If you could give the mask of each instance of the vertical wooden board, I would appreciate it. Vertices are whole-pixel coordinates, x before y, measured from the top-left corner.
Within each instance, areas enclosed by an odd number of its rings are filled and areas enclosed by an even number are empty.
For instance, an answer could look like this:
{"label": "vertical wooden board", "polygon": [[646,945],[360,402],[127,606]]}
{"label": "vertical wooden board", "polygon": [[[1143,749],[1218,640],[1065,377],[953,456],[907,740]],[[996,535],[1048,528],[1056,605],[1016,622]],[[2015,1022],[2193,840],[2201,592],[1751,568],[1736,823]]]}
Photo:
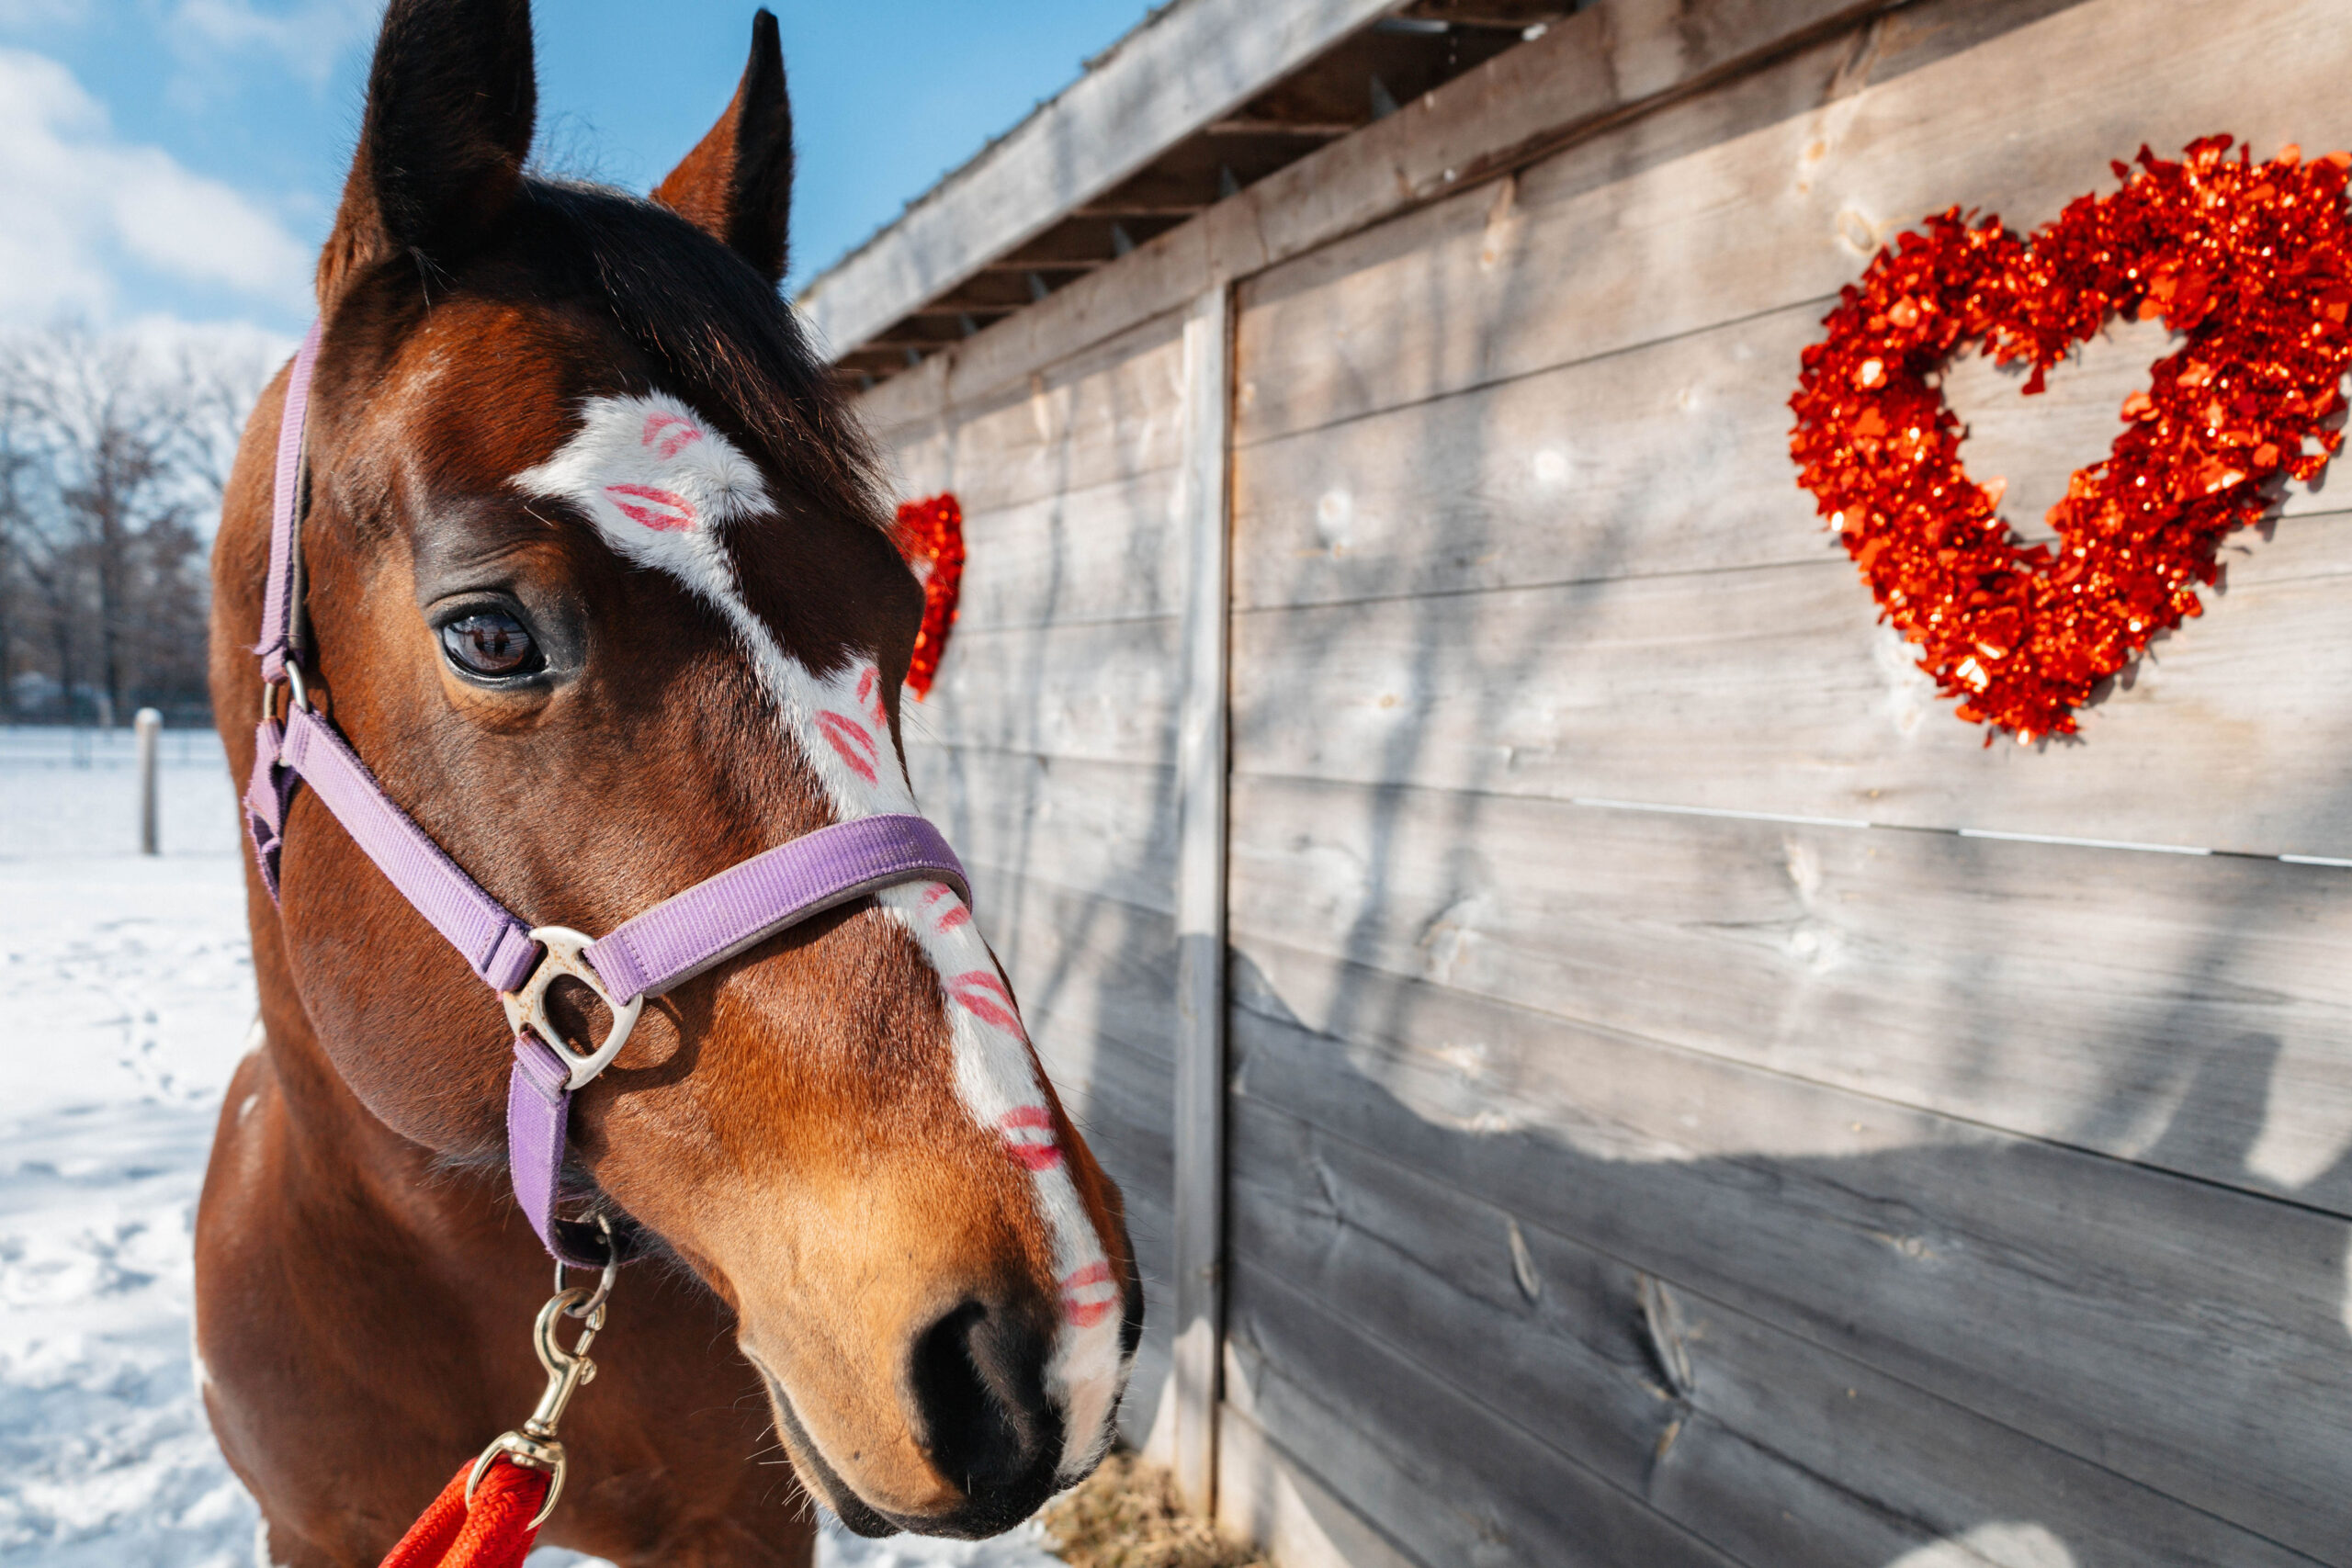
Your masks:
{"label": "vertical wooden board", "polygon": [[1110,622],[1066,621],[1001,630],[958,628],[952,637],[936,682],[926,699],[901,705],[902,730],[910,743],[956,749],[1030,752],[1072,761],[1170,765],[1175,761],[1178,703],[1182,671],[1177,647],[1180,626],[1170,618]]}
{"label": "vertical wooden board", "polygon": [[1215,1515],[1216,1410],[1223,1333],[1225,1146],[1224,1003],[1229,606],[1230,293],[1221,285],[1194,300],[1184,323],[1185,456],[1180,517],[1186,542],[1186,604],[1182,634],[1182,686],[1176,752],[1178,788],[1177,935],[1178,939],[1177,1043],[1174,1097],[1175,1273],[1174,1414],[1170,1465],[1178,1495],[1198,1513]]}
{"label": "vertical wooden board", "polygon": [[1144,910],[1172,916],[1174,904],[1173,769],[1155,766],[1062,760],[1034,754],[951,749],[910,743],[905,751],[917,798],[971,868],[1013,873],[1073,891],[1099,894]]}
{"label": "vertical wooden board", "polygon": [[1431,1568],[1614,1568],[1632,1563],[1731,1568],[1727,1558],[1459,1391],[1448,1386],[1246,1259],[1236,1259],[1231,1280],[1229,1399],[1288,1456]]}
{"label": "vertical wooden board", "polygon": [[1879,1568],[1908,1552],[1998,1523],[2029,1527],[2061,1543],[2075,1568],[2286,1563],[2303,1560],[2101,1469],[1572,1241],[1249,1097],[1236,1105],[1232,1231],[1236,1254],[1343,1319],[1743,1562]]}
{"label": "vertical wooden board", "polygon": [[1838,829],[1237,779],[1231,881],[1234,931],[1984,1123],[2352,1214],[2352,877],[2335,868],[2077,849],[1927,834]]}
{"label": "vertical wooden board", "polygon": [[969,403],[936,405],[876,434],[889,453],[901,495],[954,491],[970,511],[990,511],[1136,478],[1178,466],[1182,457],[1182,317],[1170,314],[1142,322],[1076,355]]}
{"label": "vertical wooden board", "polygon": [[2315,148],[2352,142],[2352,103],[2337,89],[2352,62],[2352,42],[2329,0],[2254,0],[2188,10],[2155,0],[2090,0],[1949,53],[1937,36],[1973,9],[1966,0],[1943,0],[1894,12],[1876,24],[1577,145],[1493,188],[1481,188],[1272,270],[1245,288],[1239,325],[1239,441],[1246,444],[1830,296],[1898,229],[1952,205],[1996,211],[2014,224],[2042,223],[2076,195],[2112,186],[2107,164],[2146,142],[2169,152],[2221,128],[2245,137],[2266,156],[2290,140]]}
{"label": "vertical wooden board", "polygon": [[[2352,1465],[2338,1414],[2352,1381],[2344,1346],[2348,1226],[2335,1216],[1912,1111],[1871,1099],[1366,972],[1238,934],[1233,1031],[1238,1090],[1520,1216],[2257,1534],[2324,1561],[2346,1562],[2339,1505]],[[1527,1076],[1554,1086],[1518,1092]]]}
{"label": "vertical wooden board", "polygon": [[2352,857],[2352,800],[2341,760],[2352,747],[2352,641],[2339,634],[2352,603],[2352,520],[2339,514],[2288,519],[2248,557],[2208,613],[2163,640],[2083,717],[2081,738],[2028,747],[1959,720],[1843,560],[1261,612],[1237,616],[1236,769],[1255,774],[1837,818],[1902,827],[2041,834],[2263,853]]}
{"label": "vertical wooden board", "polygon": [[956,624],[944,668],[952,671],[959,661],[956,644],[971,633],[1067,624],[1142,620],[1175,616],[1182,605],[1182,561],[1171,513],[1177,480],[1173,470],[1160,470],[978,513],[967,509],[965,530],[967,555]]}

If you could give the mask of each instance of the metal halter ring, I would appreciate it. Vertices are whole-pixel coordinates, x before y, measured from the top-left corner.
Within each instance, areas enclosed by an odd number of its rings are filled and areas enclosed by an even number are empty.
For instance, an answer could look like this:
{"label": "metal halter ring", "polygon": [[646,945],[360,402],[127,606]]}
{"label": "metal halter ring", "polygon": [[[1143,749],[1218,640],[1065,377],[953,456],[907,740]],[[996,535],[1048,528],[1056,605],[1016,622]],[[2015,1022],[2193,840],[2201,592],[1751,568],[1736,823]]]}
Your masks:
{"label": "metal halter ring", "polygon": [[[582,952],[596,940],[569,927],[543,926],[531,930],[530,937],[544,946],[544,956],[519,991],[500,993],[510,1026],[518,1035],[527,1028],[566,1062],[569,1071],[566,1089],[577,1092],[606,1067],[625,1045],[645,1004],[641,994],[624,1002],[614,997]],[[568,1048],[545,1010],[546,996],[554,980],[567,976],[585,985],[612,1012],[612,1026],[605,1039],[585,1056]]]}
{"label": "metal halter ring", "polygon": [[[621,1263],[620,1250],[608,1216],[600,1212],[591,1216],[604,1237],[606,1259],[596,1284],[584,1301],[565,1309],[566,1314],[573,1318],[601,1322],[601,1313],[616,1280]],[[577,1294],[577,1289],[566,1284],[567,1265],[559,1258],[555,1264],[554,1286],[559,1298]]]}
{"label": "metal halter ring", "polygon": [[284,661],[282,675],[277,680],[266,679],[263,683],[262,708],[265,718],[275,718],[277,711],[277,690],[282,680],[288,689],[290,699],[290,710],[308,710],[309,705],[307,686],[298,663],[289,658]]}

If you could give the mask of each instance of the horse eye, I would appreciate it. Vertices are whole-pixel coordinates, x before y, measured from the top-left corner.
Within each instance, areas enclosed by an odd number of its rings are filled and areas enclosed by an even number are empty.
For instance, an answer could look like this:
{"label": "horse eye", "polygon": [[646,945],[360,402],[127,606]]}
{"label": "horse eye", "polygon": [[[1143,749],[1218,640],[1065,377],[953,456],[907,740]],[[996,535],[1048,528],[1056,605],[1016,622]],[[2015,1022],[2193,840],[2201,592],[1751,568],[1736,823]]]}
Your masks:
{"label": "horse eye", "polygon": [[535,673],[544,668],[544,661],[528,629],[515,617],[502,611],[487,610],[467,614],[442,626],[439,636],[446,655],[462,671],[483,677],[510,677]]}

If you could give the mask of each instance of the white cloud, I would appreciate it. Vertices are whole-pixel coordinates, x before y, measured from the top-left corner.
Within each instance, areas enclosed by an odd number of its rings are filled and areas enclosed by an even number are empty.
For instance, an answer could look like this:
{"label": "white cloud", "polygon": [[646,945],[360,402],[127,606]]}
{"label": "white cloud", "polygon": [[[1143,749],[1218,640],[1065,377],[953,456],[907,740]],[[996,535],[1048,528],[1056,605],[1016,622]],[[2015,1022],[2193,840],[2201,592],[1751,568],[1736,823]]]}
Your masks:
{"label": "white cloud", "polygon": [[322,85],[345,52],[371,35],[380,6],[376,0],[303,0],[285,9],[265,10],[250,0],[181,0],[169,14],[168,25],[175,50],[185,57],[220,54],[259,54],[275,58],[294,74],[315,86]]}
{"label": "white cloud", "polygon": [[309,251],[263,206],[222,182],[192,173],[160,147],[120,141],[113,132],[105,108],[57,62],[30,51],[0,49],[0,206],[10,217],[0,228],[0,318],[29,319],[69,309],[109,316],[118,294],[113,270],[126,258],[159,275],[227,289],[256,304],[299,312],[308,309]]}

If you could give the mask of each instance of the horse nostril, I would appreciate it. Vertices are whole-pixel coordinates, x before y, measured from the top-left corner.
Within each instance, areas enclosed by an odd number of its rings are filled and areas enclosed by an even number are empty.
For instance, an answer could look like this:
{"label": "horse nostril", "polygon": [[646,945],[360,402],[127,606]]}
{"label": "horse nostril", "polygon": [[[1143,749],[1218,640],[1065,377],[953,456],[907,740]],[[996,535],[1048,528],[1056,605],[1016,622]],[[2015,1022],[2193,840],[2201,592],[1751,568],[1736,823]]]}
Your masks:
{"label": "horse nostril", "polygon": [[1059,1422],[1043,1393],[1047,1337],[1015,1314],[980,1301],[967,1299],[932,1324],[913,1342],[909,1371],[919,1437],[940,1473],[962,1487],[972,1506],[994,1513],[999,1506],[1018,1508],[1004,1523],[1016,1522],[1044,1499],[1050,1486],[1060,1441]]}

